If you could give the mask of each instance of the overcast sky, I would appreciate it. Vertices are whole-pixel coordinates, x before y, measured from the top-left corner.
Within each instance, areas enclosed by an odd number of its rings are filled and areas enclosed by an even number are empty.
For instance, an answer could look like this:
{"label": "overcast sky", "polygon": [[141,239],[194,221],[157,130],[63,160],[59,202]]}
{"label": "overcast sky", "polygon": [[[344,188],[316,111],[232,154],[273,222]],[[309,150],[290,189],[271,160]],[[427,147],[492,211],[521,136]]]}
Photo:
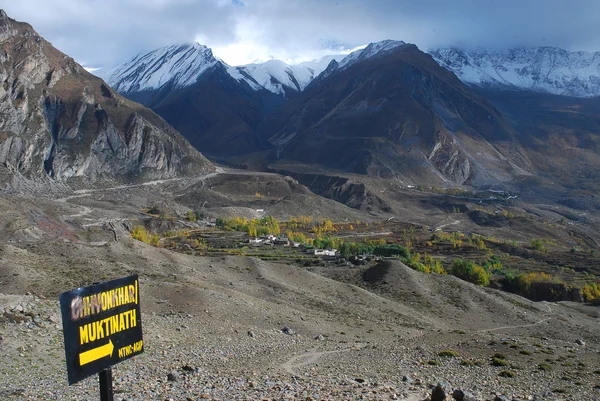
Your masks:
{"label": "overcast sky", "polygon": [[139,53],[174,43],[188,43],[196,41],[212,48],[215,54],[233,66],[274,57],[299,62],[333,53],[331,49],[350,48],[385,39],[394,39],[417,44],[422,49],[451,46],[464,48],[544,45],[561,47],[571,50],[600,51],[600,0],[87,0],[0,0],[0,5],[10,17],[31,23],[36,30],[59,49],[87,67],[98,67],[120,63]]}

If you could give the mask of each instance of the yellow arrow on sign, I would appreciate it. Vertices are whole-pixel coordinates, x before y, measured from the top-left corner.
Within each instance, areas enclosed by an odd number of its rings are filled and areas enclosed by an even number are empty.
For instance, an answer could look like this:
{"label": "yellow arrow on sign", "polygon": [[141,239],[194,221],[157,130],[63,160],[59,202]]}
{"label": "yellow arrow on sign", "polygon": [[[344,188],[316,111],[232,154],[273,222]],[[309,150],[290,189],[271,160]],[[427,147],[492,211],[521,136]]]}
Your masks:
{"label": "yellow arrow on sign", "polygon": [[82,353],[79,356],[80,366],[90,363],[107,356],[112,356],[114,348],[114,346],[111,340],[109,340],[108,344],[98,347]]}

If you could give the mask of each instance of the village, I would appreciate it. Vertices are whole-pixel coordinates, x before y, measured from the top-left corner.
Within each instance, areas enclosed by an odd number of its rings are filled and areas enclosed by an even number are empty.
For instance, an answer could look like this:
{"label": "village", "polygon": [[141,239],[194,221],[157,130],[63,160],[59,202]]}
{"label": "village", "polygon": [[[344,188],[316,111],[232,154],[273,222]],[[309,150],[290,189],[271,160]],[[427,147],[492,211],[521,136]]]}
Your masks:
{"label": "village", "polygon": [[250,238],[246,241],[253,247],[269,247],[278,246],[298,248],[302,251],[310,255],[313,255],[327,261],[336,260],[340,258],[340,254],[338,250],[334,249],[320,249],[305,245],[299,242],[293,241],[286,237],[278,237],[272,234],[254,238]]}

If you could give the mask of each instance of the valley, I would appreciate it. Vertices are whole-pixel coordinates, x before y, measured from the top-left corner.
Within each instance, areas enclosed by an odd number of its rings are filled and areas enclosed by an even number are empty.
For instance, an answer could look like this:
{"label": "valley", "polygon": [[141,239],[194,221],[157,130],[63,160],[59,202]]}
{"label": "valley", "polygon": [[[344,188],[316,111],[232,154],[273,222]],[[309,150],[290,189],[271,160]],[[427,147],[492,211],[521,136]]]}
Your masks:
{"label": "valley", "polygon": [[[71,386],[67,385],[59,293],[137,273],[139,277],[145,353],[113,367],[115,400],[442,400],[440,393],[457,400],[532,401],[600,399],[600,294],[599,133],[596,76],[577,78],[582,65],[593,72],[595,57],[545,48],[481,54],[442,50],[425,53],[413,44],[392,40],[371,43],[350,53],[292,65],[276,60],[231,67],[204,45],[171,45],[135,56],[124,64],[92,74],[41,36],[29,24],[16,21],[0,10],[0,295],[0,400],[97,399],[97,380],[93,377]],[[506,73],[510,67],[528,85],[487,79],[491,71]],[[546,71],[550,59],[561,68]],[[553,79],[539,80],[540,70]]]}
{"label": "valley", "polygon": [[[497,393],[514,395],[545,394],[555,398],[583,396],[593,391],[597,378],[597,307],[570,301],[547,303],[533,302],[516,295],[469,283],[452,276],[417,271],[395,258],[369,258],[351,263],[304,256],[294,246],[251,249],[247,234],[211,227],[218,218],[233,222],[236,216],[259,219],[261,213],[275,213],[280,230],[312,235],[308,215],[283,207],[290,198],[303,198],[304,213],[313,210],[316,227],[326,227],[328,202],[303,190],[285,189],[299,185],[273,174],[250,174],[228,170],[200,179],[167,180],[151,184],[80,190],[66,199],[2,194],[2,224],[0,291],[4,305],[0,336],[7,352],[2,374],[12,380],[3,384],[3,396],[9,399],[94,397],[95,385],[93,378],[71,387],[66,387],[56,296],[61,290],[139,272],[141,280],[145,354],[114,368],[116,397],[140,399],[167,397],[226,399],[301,397],[326,398],[354,398],[367,394],[374,399],[422,399],[439,380],[487,399]],[[524,216],[507,219],[514,227],[523,226],[516,248],[510,241],[483,239],[486,249],[478,249],[465,237],[463,246],[454,247],[451,230],[476,226],[467,212],[450,213],[450,219],[433,217],[428,226],[399,222],[400,216],[375,217],[367,212],[336,207],[329,237],[356,243],[379,239],[411,248],[411,255],[429,253],[446,268],[455,257],[479,262],[489,258],[489,251],[500,256],[504,268],[551,272],[567,282],[580,280],[584,271],[596,274],[593,259],[582,246],[574,256],[560,234],[546,239],[547,252],[532,250],[529,235],[543,238],[548,223]],[[162,236],[156,247],[130,237],[139,224]],[[550,267],[555,263],[578,260],[573,272]],[[501,354],[507,366],[494,366],[494,354]],[[37,380],[44,380],[47,395],[40,395]],[[28,377],[9,373],[27,367]],[[439,356],[448,348],[456,352],[456,357]],[[415,195],[435,198],[441,195],[416,191]],[[235,182],[237,197],[232,196],[229,182]],[[212,193],[212,198],[197,197],[203,190]],[[515,378],[498,376],[507,369]],[[459,222],[435,231],[438,225]],[[184,204],[194,199],[195,210]],[[257,176],[261,193],[257,198]],[[166,379],[174,373],[176,381]]]}

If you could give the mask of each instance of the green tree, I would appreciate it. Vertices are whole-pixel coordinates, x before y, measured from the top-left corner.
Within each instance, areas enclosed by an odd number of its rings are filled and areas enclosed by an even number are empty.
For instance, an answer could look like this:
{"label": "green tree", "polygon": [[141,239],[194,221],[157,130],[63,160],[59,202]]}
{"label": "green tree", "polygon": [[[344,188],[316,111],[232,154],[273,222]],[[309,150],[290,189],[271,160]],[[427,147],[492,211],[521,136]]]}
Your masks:
{"label": "green tree", "polygon": [[473,263],[473,262],[460,259],[455,259],[451,268],[450,273],[455,276],[466,281],[482,286],[488,286],[490,282],[490,274],[483,268]]}

